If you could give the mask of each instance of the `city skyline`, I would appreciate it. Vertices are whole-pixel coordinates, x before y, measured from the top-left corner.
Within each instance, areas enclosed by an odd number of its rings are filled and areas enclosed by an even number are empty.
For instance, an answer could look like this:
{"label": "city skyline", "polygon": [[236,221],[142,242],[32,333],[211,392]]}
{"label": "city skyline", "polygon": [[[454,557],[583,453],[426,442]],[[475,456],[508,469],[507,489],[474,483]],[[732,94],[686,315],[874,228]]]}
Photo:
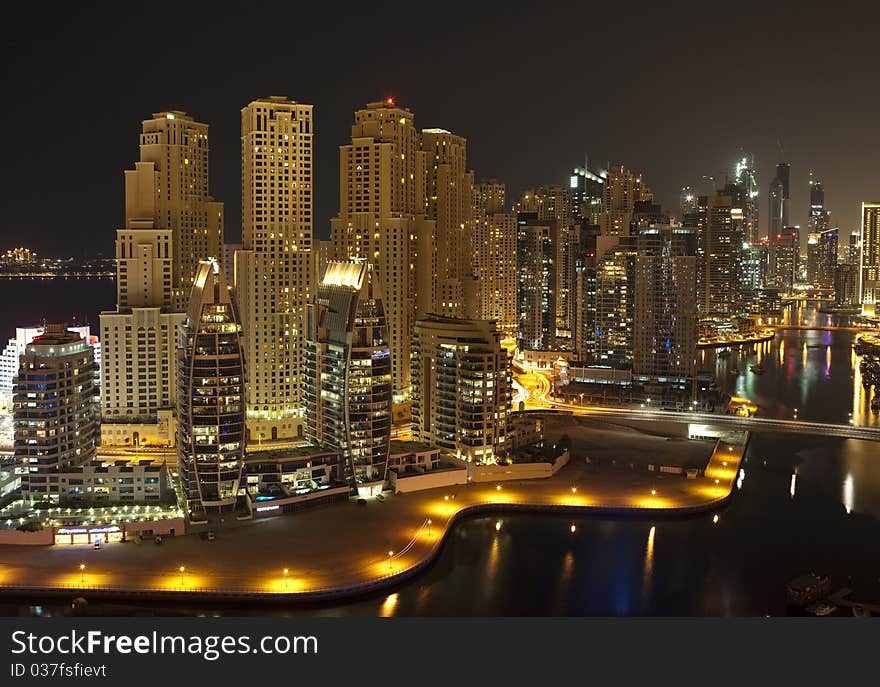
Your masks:
{"label": "city skyline", "polygon": [[[710,38],[704,29],[721,10],[701,6],[700,12],[675,21],[656,10],[644,10],[639,21],[625,21],[611,9],[533,10],[528,18],[552,26],[557,40],[541,42],[546,49],[524,55],[507,54],[486,78],[455,79],[477,56],[500,46],[525,18],[515,7],[503,14],[488,8],[470,8],[466,25],[455,33],[457,51],[444,50],[446,37],[419,33],[417,24],[401,19],[373,28],[377,40],[394,36],[408,58],[382,67],[370,56],[346,47],[308,72],[292,60],[251,72],[213,48],[227,38],[249,45],[254,39],[250,9],[211,19],[201,33],[182,17],[178,25],[192,30],[186,49],[210,57],[211,66],[196,80],[169,72],[168,66],[183,55],[171,39],[162,55],[130,52],[114,38],[96,54],[83,44],[114,18],[81,8],[47,20],[41,38],[23,38],[14,21],[4,44],[7,88],[30,102],[48,92],[65,101],[68,125],[55,136],[57,148],[78,165],[77,184],[60,184],[66,165],[47,165],[44,156],[26,154],[27,142],[50,122],[54,108],[36,108],[26,119],[9,110],[5,122],[23,133],[10,142],[10,155],[21,163],[2,174],[10,202],[0,217],[0,239],[12,244],[21,235],[33,236],[37,252],[112,252],[109,236],[98,228],[119,226],[123,215],[118,170],[133,159],[136,124],[158,109],[181,110],[211,126],[213,195],[226,205],[228,241],[240,236],[239,109],[252,100],[278,92],[315,106],[315,237],[326,238],[338,204],[338,147],[345,143],[352,109],[389,94],[418,115],[421,127],[443,126],[468,140],[469,165],[480,178],[495,177],[507,185],[509,199],[536,185],[563,182],[585,155],[597,166],[618,162],[646,176],[662,205],[673,208],[680,188],[719,174],[738,159],[741,149],[756,156],[762,232],[766,232],[766,200],[780,141],[791,168],[791,221],[806,228],[810,169],[824,182],[832,223],[846,233],[858,227],[861,201],[877,201],[880,173],[872,168],[870,148],[863,145],[871,135],[870,103],[856,86],[871,70],[857,35],[870,23],[865,16],[836,53],[825,58],[809,72],[795,69],[811,42],[769,35],[770,19],[786,8],[760,8],[761,21],[748,24],[749,13],[722,24]],[[588,72],[600,101],[567,87],[569,99],[552,106],[527,96],[518,74],[527,68],[547,75],[546,89],[589,76],[568,53],[573,44],[592,54],[612,53],[614,43],[599,32],[578,31],[582,18],[627,30],[629,43],[648,45],[662,34],[665,49],[647,62],[639,51],[616,60],[614,76]],[[748,92],[745,100],[756,103],[745,118],[724,106],[724,81]],[[317,38],[326,22],[323,16],[310,16],[301,38],[304,51],[325,54]],[[637,102],[687,103],[688,117],[660,117]],[[808,36],[826,28],[817,21],[793,12],[786,23]],[[58,190],[52,203],[36,203],[36,171]],[[338,20],[339,45],[354,44],[360,27],[351,20]],[[51,40],[71,51],[63,64],[42,54],[41,40]],[[716,46],[712,70],[696,66],[690,51]],[[826,82],[826,96],[817,102],[804,79]],[[771,79],[762,65],[774,59],[788,79]],[[94,107],[98,97],[111,88],[119,96],[109,107]],[[527,145],[510,145],[525,125],[535,130]],[[841,128],[838,110],[850,103],[858,104]],[[89,69],[88,82],[71,79],[71,70]],[[692,99],[688,92],[706,82],[705,98]],[[438,54],[443,68],[426,72],[425,64]],[[114,50],[123,50],[128,60],[107,64]],[[127,70],[138,74],[138,87],[123,78]],[[135,42],[149,22],[123,40]],[[739,51],[725,60],[723,49],[735,45]],[[61,34],[61,18],[70,27]]]}

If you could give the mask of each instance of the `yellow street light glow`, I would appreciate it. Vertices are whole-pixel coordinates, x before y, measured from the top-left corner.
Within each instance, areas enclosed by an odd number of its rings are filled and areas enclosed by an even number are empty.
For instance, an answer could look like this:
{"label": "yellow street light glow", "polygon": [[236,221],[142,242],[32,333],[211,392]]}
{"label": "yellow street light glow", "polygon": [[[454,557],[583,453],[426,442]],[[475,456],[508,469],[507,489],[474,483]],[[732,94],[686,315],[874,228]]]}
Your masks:
{"label": "yellow street light glow", "polygon": [[502,487],[501,486],[499,483],[497,486],[496,484],[496,491],[500,491]]}
{"label": "yellow street light glow", "polygon": [[719,522],[719,518],[720,519],[718,514],[715,514],[713,517],[713,524],[717,524]]}
{"label": "yellow street light glow", "polygon": [[576,525],[572,524],[570,527],[570,531],[572,534],[576,532]]}
{"label": "yellow street light glow", "polygon": [[495,527],[496,531],[500,531],[501,527],[501,523],[500,521],[496,521]]}
{"label": "yellow street light glow", "polygon": [[575,494],[577,492],[577,488],[576,487],[572,487],[571,490],[572,494]]}
{"label": "yellow street light glow", "polygon": [[656,491],[657,490],[653,489],[651,491],[652,496],[655,496],[656,495]]}

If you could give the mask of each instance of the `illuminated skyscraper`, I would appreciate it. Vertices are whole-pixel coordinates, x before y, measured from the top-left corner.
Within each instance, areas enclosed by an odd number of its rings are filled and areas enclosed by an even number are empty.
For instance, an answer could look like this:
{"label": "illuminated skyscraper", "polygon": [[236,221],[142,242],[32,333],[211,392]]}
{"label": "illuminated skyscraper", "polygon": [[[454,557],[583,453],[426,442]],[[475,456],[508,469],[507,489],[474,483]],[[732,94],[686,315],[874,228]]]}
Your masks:
{"label": "illuminated skyscraper", "polygon": [[500,336],[494,322],[430,316],[416,321],[413,345],[413,388],[412,399],[413,435],[415,439],[438,446],[462,459],[479,463],[491,463],[507,452],[507,434],[511,397],[511,372],[509,355],[500,342]]}
{"label": "illuminated skyscraper", "polygon": [[[473,240],[474,222],[474,174],[467,171],[466,139],[443,129],[432,128],[421,131],[420,141],[425,167],[426,218],[433,221],[434,235],[428,250],[420,249],[418,256],[417,285],[420,312],[432,303],[427,311],[453,317],[476,317],[479,307],[470,249]],[[419,280],[423,274],[431,278]]]}
{"label": "illuminated skyscraper", "polygon": [[67,331],[67,324],[47,325],[45,332],[28,343],[20,358],[20,368],[13,382],[14,450],[16,461],[23,470],[22,491],[25,496],[38,500],[50,491],[47,487],[51,474],[88,463],[95,456],[99,438],[98,371],[92,348],[77,332]]}
{"label": "illuminated skyscraper", "polygon": [[393,99],[371,103],[356,112],[351,132],[351,143],[340,146],[340,183],[338,216],[330,221],[334,260],[345,261],[353,259],[367,261],[373,266],[386,294],[385,309],[388,320],[394,392],[398,400],[405,400],[410,390],[410,358],[413,327],[416,312],[429,312],[434,306],[434,276],[436,272],[434,240],[434,222],[426,219],[426,158],[412,112],[396,105]]}
{"label": "illuminated skyscraper", "polygon": [[517,257],[518,289],[517,294],[518,348],[530,350],[551,350],[555,348],[556,318],[556,307],[554,249],[550,225],[537,219],[537,212],[520,212],[517,216]]}
{"label": "illuminated skyscraper", "polygon": [[635,263],[637,255],[637,242],[635,236],[599,236],[597,244],[597,255],[602,257],[597,261],[595,279],[595,363],[623,369],[632,367],[635,297]]}
{"label": "illuminated skyscraper", "polygon": [[699,197],[697,210],[688,214],[684,219],[685,226],[696,229],[698,238],[697,257],[697,301],[701,318],[724,318],[735,314],[739,308],[739,280],[741,276],[741,265],[743,238],[743,209],[734,204],[733,189],[727,188],[712,195]]}
{"label": "illuminated skyscraper", "polygon": [[515,335],[517,328],[517,221],[515,215],[503,212],[504,202],[504,185],[494,180],[482,182],[475,187],[476,211],[473,241],[473,269],[479,284],[480,303],[479,319],[496,321],[499,329],[504,335]]}
{"label": "illuminated skyscraper", "polygon": [[305,366],[308,437],[314,443],[331,447],[339,451],[343,458],[345,478],[362,497],[380,493],[385,483],[389,454],[392,413],[392,376],[387,320],[385,315],[383,294],[374,271],[367,263],[330,261],[327,266],[308,317],[309,338],[306,344]]}
{"label": "illuminated skyscraper", "polygon": [[575,167],[570,176],[569,185],[569,191],[571,198],[569,224],[578,224],[583,222],[594,223],[597,215],[601,212],[604,196],[605,172],[592,172],[586,164],[584,167]]}
{"label": "illuminated skyscraper", "polygon": [[743,157],[735,164],[734,185],[738,189],[737,198],[737,204],[743,211],[742,229],[744,242],[751,244],[758,244],[760,239],[759,222],[759,196],[757,174],[753,156],[749,155]]}
{"label": "illuminated skyscraper", "polygon": [[143,122],[140,138],[140,157],[133,170],[125,170],[125,228],[117,230],[116,249],[117,277],[117,309],[100,313],[101,341],[105,342],[101,369],[102,437],[103,444],[173,444],[174,436],[173,422],[175,362],[175,328],[182,322],[198,261],[212,256],[219,257],[223,243],[223,205],[209,196],[209,160],[208,125],[196,122],[182,111],[164,111]]}
{"label": "illuminated skyscraper", "polygon": [[637,241],[637,256],[635,260],[635,291],[633,369],[634,374],[653,380],[682,382],[693,377],[696,358],[697,324],[696,281],[697,257],[697,238],[695,230],[674,226],[654,226],[639,233]]}
{"label": "illuminated skyscraper", "polygon": [[789,217],[790,193],[790,167],[788,163],[779,162],[776,167],[776,174],[770,185],[768,196],[768,234],[770,250],[769,260],[770,268],[768,279],[773,283],[779,284],[780,277],[777,277],[776,268],[777,261],[776,254],[776,247],[777,239],[781,237],[786,228],[790,226]]}
{"label": "illuminated skyscraper", "polygon": [[300,437],[304,435],[304,414],[302,398],[302,352],[305,339],[305,314],[314,288],[313,217],[313,105],[295,103],[282,95],[252,101],[241,112],[242,180],[242,249],[235,252],[235,290],[246,338],[244,343],[247,366],[247,420],[250,440]]}
{"label": "illuminated skyscraper", "polygon": [[125,171],[126,206],[125,227],[163,229],[172,232],[171,279],[171,307],[177,313],[185,310],[199,260],[220,256],[223,243],[223,204],[215,201],[209,194],[209,150],[208,125],[195,121],[183,111],[165,111],[152,114],[154,118],[143,121],[140,139],[140,160],[133,170]]}
{"label": "illuminated skyscraper", "polygon": [[185,322],[179,329],[177,385],[177,455],[180,485],[185,496],[187,513],[220,512],[234,510],[238,496],[244,459],[246,438],[245,415],[245,375],[244,358],[240,339],[241,325],[231,292],[217,260],[201,262],[194,283]]}
{"label": "illuminated skyscraper", "polygon": [[880,299],[880,202],[862,202],[862,225],[860,258],[859,291],[863,311],[867,313],[876,313],[876,302]]}

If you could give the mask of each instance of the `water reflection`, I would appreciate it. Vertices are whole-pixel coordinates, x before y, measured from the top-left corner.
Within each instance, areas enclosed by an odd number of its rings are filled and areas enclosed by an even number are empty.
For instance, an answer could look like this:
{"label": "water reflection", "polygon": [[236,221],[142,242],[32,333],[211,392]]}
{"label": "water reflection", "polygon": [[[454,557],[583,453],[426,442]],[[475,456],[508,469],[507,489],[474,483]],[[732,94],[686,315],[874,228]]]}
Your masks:
{"label": "water reflection", "polygon": [[[858,357],[851,348],[857,333],[851,331],[777,330],[777,337],[770,341],[733,348],[729,356],[718,356],[714,349],[701,349],[700,370],[713,373],[724,391],[728,394],[748,398],[759,405],[759,416],[789,419],[797,415],[798,419],[880,427],[880,415],[870,411],[871,390],[863,387]],[[844,326],[852,324],[848,318],[824,314],[818,317],[814,307],[795,310],[800,315],[794,319],[799,323]],[[786,313],[785,322],[791,322],[791,308]],[[759,374],[752,371],[751,367],[760,364]]]}

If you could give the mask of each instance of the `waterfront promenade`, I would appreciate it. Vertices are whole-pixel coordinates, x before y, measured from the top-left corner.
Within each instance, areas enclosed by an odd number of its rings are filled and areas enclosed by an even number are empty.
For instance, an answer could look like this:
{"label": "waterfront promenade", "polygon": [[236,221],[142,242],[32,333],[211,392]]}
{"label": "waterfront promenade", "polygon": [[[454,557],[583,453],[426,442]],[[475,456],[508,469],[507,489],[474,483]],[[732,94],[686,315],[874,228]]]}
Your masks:
{"label": "waterfront promenade", "polygon": [[[470,512],[494,512],[501,522],[506,511],[543,510],[565,513],[630,515],[652,519],[703,512],[712,518],[735,488],[744,446],[719,442],[712,451],[712,443],[703,443],[709,456],[703,474],[693,479],[646,469],[611,469],[594,464],[578,453],[554,476],[548,479],[477,484],[390,496],[361,505],[349,502],[259,521],[234,522],[216,530],[216,540],[208,541],[193,535],[167,539],[160,546],[152,542],[108,544],[97,551],[88,546],[0,546],[0,592],[65,597],[220,599],[254,601],[331,599],[392,586],[417,573],[433,559],[448,529],[458,518]],[[680,450],[680,442],[668,441],[668,457]],[[660,452],[650,459],[664,460]]]}

